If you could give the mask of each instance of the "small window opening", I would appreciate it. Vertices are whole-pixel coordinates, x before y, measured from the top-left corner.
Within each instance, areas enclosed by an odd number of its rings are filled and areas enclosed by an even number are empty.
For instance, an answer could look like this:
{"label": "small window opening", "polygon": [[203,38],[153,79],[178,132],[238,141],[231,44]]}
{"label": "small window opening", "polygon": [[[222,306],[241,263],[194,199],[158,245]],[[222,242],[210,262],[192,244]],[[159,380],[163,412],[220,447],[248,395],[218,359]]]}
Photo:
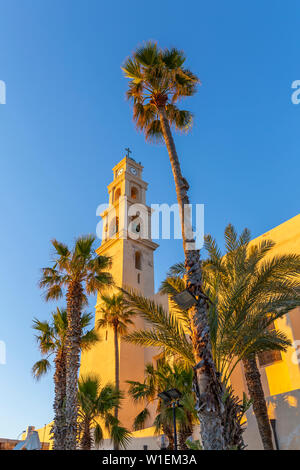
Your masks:
{"label": "small window opening", "polygon": [[132,187],[131,190],[131,198],[135,200],[138,198],[138,191],[136,187]]}
{"label": "small window opening", "polygon": [[109,236],[111,237],[118,233],[119,229],[119,218],[117,217],[115,217],[112,221],[110,225],[110,231]]}
{"label": "small window opening", "polygon": [[[270,365],[274,363],[282,360],[281,352],[278,350],[269,350],[261,352],[257,355],[260,367],[262,367]],[[268,327],[269,330],[276,330],[275,325],[273,321]]]}
{"label": "small window opening", "polygon": [[137,277],[137,281],[139,285],[140,283],[140,273],[138,273]]}
{"label": "small window opening", "polygon": [[135,251],[135,268],[141,270],[141,253],[137,251],[136,253]]}
{"label": "small window opening", "polygon": [[115,191],[115,195],[114,200],[115,202],[118,201],[121,195],[121,189],[119,188]]}

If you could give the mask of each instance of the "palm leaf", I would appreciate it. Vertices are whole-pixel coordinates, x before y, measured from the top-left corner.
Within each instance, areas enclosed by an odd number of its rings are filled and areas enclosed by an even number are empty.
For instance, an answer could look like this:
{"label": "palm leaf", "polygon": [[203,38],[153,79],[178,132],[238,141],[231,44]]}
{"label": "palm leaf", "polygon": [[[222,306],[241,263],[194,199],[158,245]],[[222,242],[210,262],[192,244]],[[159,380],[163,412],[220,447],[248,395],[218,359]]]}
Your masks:
{"label": "palm leaf", "polygon": [[46,359],[42,359],[42,360],[37,361],[32,368],[32,373],[34,378],[38,380],[50,370],[51,366],[50,362]]}

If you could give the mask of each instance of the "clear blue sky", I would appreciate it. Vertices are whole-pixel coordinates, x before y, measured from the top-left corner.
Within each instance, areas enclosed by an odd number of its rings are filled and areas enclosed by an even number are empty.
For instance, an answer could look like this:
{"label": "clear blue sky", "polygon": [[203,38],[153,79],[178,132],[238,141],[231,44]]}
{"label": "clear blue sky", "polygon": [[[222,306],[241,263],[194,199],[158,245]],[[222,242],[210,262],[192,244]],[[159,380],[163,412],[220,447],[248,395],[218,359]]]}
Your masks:
{"label": "clear blue sky", "polygon": [[[39,357],[31,327],[32,317],[46,318],[54,305],[45,304],[37,286],[40,268],[49,263],[51,237],[69,243],[78,235],[95,231],[97,220],[95,213],[97,205],[106,201],[106,186],[112,179],[111,169],[122,157],[128,144],[133,150],[133,157],[144,164],[144,178],[149,182],[148,203],[175,202],[175,193],[167,153],[164,147],[148,145],[134,127],[129,106],[124,97],[127,84],[121,73],[120,64],[142,40],[155,39],[162,46],[175,46],[186,51],[189,67],[199,75],[203,83],[197,95],[185,103],[195,114],[195,126],[190,136],[175,137],[184,173],[190,183],[192,201],[205,204],[205,231],[212,233],[221,243],[224,226],[230,221],[239,229],[249,227],[255,237],[299,213],[300,188],[299,137],[300,107],[291,103],[291,82],[300,78],[299,60],[299,1],[265,0],[189,1],[123,1],[103,2],[99,0],[0,0],[0,78],[7,84],[7,104],[0,107],[1,202],[2,228],[0,234],[1,258],[0,281],[1,340],[7,344],[7,365],[0,365],[0,437],[15,437],[28,425],[42,426],[51,419],[53,393],[51,376],[36,384],[30,374],[31,366]],[[182,257],[181,241],[163,242],[155,257],[157,287],[168,267]]]}

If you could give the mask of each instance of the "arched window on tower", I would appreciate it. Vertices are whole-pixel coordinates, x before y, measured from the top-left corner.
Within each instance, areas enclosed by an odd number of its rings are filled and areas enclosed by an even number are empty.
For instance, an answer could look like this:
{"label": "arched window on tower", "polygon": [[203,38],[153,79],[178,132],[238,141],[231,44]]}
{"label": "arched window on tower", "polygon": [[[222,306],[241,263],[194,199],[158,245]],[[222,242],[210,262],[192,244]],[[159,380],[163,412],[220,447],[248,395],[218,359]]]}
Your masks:
{"label": "arched window on tower", "polygon": [[132,187],[131,190],[131,197],[133,200],[137,200],[138,198],[138,189],[136,187]]}
{"label": "arched window on tower", "polygon": [[109,237],[113,237],[117,232],[118,234],[119,228],[119,218],[117,217],[115,217],[111,222],[110,224]]}
{"label": "arched window on tower", "polygon": [[140,270],[142,269],[141,266],[141,254],[138,250],[136,253],[135,251],[135,268]]}
{"label": "arched window on tower", "polygon": [[121,195],[121,190],[122,189],[118,188],[115,190],[114,201],[114,202],[118,201]]}

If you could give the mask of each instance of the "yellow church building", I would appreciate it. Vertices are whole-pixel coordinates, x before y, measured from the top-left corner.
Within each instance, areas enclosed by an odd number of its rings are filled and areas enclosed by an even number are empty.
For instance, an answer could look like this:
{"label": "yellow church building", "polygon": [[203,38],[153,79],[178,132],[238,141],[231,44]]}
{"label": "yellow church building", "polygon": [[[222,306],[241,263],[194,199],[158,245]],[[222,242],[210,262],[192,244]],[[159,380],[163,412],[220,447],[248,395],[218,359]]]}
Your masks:
{"label": "yellow church building", "polygon": [[[143,179],[141,164],[126,156],[113,169],[113,180],[108,186],[109,206],[101,214],[103,225],[102,242],[96,253],[100,255],[109,255],[112,259],[111,270],[116,286],[133,288],[168,308],[168,299],[154,292],[154,252],[159,246],[151,240],[151,208],[146,205],[147,184]],[[265,353],[259,357],[259,366],[270,416],[280,449],[300,449],[300,353],[298,362],[297,349],[298,341],[300,347],[300,307],[276,321],[276,327],[284,332],[293,343],[286,353]],[[102,331],[102,341],[88,351],[82,354],[80,374],[85,375],[90,373],[98,375],[103,383],[114,381],[114,342],[112,330]],[[143,348],[127,343],[121,339],[119,344],[120,364],[120,387],[124,392],[128,389],[127,380],[143,381],[145,365],[150,362],[154,362],[158,352],[153,348]],[[274,240],[276,244],[272,254],[283,253],[300,253],[300,214],[257,238],[251,243],[256,243],[265,238]],[[153,408],[153,414],[148,418],[147,426],[143,431],[134,432],[129,449],[159,449],[159,444],[151,426],[155,417]],[[243,437],[249,449],[263,449],[251,407],[247,414],[247,428]],[[123,425],[130,429],[134,418],[141,409],[127,396],[118,415]],[[241,396],[247,389],[241,362],[232,375],[231,382],[236,394]],[[50,425],[39,430],[40,439],[48,442]],[[101,297],[99,293],[96,306],[95,324],[100,317]],[[139,329],[146,327],[144,320],[136,317],[135,327]],[[105,439],[102,449],[113,449],[110,440]],[[127,235],[130,226],[131,236]],[[196,438],[198,430],[194,431]]]}

